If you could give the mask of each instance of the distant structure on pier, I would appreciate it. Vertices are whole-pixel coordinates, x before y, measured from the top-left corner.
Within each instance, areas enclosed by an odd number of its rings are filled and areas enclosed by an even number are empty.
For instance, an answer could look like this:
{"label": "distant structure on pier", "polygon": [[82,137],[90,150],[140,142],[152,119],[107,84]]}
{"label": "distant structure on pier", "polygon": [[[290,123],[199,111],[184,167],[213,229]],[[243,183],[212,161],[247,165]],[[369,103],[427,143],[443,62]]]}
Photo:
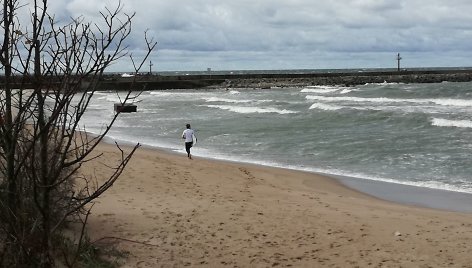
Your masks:
{"label": "distant structure on pier", "polygon": [[400,62],[402,58],[401,57],[399,52],[397,55],[397,71],[400,71]]}
{"label": "distant structure on pier", "polygon": [[151,60],[149,63],[149,73],[151,76],[152,72],[152,68],[153,64]]}

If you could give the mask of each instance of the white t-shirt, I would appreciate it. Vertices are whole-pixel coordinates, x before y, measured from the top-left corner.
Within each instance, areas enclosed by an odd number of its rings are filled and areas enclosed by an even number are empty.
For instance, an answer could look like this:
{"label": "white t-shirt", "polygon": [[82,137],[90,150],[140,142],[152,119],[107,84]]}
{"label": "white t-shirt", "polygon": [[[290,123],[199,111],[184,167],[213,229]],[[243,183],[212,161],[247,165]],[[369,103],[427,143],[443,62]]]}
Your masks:
{"label": "white t-shirt", "polygon": [[183,132],[182,136],[185,140],[185,142],[193,142],[194,130],[192,129],[185,129]]}

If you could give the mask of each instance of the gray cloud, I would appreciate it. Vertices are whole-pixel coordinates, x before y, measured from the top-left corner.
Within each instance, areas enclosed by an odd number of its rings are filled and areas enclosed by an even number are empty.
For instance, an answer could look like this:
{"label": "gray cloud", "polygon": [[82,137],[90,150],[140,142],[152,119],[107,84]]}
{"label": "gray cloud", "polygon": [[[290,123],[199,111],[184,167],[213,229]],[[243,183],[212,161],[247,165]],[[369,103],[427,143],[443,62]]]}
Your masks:
{"label": "gray cloud", "polygon": [[[422,0],[336,0],[321,1],[299,0],[286,1],[282,0],[235,0],[231,1],[217,0],[178,0],[174,1],[154,0],[122,0],[126,12],[136,12],[130,46],[138,55],[143,33],[146,29],[158,40],[158,50],[152,58],[157,70],[201,70],[211,67],[215,69],[248,69],[388,67],[394,66],[394,56],[398,51],[403,54],[405,63],[412,67],[425,66],[462,66],[469,65],[472,31],[469,27],[472,23],[472,2],[467,0],[431,0],[426,3]],[[98,11],[106,6],[115,6],[117,1],[64,0],[51,2],[51,9],[56,13],[74,17],[82,15],[92,19],[96,18]]]}

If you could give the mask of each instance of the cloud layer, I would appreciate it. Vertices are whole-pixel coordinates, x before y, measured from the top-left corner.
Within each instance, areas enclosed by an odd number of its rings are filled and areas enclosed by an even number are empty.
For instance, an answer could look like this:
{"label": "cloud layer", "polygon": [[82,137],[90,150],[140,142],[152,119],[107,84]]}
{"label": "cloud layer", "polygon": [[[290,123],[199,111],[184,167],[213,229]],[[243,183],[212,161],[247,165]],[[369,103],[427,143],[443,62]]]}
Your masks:
{"label": "cloud layer", "polygon": [[[158,49],[152,58],[156,70],[204,70],[208,67],[215,69],[289,69],[312,68],[350,68],[395,67],[396,52],[402,53],[404,65],[408,67],[470,66],[472,31],[472,0],[431,0],[427,2],[416,0],[333,0],[322,1],[300,0],[178,0],[174,1],[154,0],[122,0],[126,12],[136,12],[130,47],[139,51],[143,32],[148,29],[158,42]],[[51,2],[51,11],[65,18],[82,15],[93,19],[105,6],[114,7],[118,1],[63,0]]]}

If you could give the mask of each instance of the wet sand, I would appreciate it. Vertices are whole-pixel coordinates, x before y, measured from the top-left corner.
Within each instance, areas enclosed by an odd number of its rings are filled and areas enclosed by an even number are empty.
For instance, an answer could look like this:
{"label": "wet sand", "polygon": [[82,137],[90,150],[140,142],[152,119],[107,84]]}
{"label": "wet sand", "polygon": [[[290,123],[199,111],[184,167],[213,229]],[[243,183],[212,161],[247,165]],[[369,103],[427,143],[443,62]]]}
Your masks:
{"label": "wet sand", "polygon": [[430,188],[377,181],[356,178],[342,177],[335,176],[337,179],[347,186],[360,191],[379,198],[403,204],[451,211],[472,213],[472,194],[457,192],[446,190],[432,189]]}

